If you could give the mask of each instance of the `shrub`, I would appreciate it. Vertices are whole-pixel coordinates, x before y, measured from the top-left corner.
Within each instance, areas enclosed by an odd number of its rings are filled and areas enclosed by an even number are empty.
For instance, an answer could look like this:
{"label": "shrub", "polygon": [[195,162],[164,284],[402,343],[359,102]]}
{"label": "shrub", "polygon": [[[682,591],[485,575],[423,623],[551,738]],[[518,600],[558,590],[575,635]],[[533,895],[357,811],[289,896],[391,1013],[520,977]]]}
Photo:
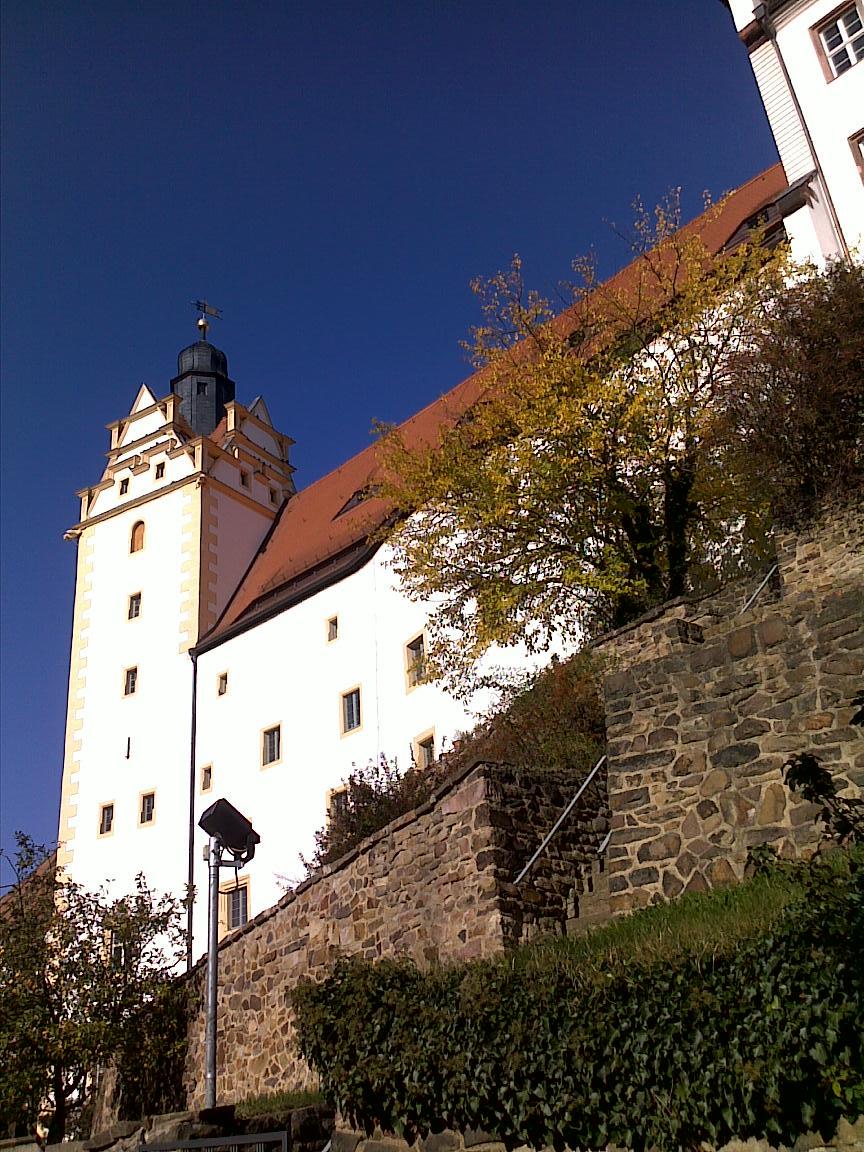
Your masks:
{"label": "shrub", "polygon": [[[588,945],[588,964],[549,946],[508,959],[421,973],[407,962],[343,961],[324,984],[303,986],[294,994],[301,1050],[320,1075],[323,1091],[351,1121],[370,1130],[376,1123],[413,1137],[446,1127],[490,1131],[511,1146],[599,1147],[611,1142],[633,1148],[697,1148],[703,1140],[719,1145],[732,1137],[777,1136],[789,1145],[808,1128],[832,1133],[840,1117],[864,1111],[864,971],[864,854],[855,849],[797,874],[804,893],[780,902],[745,936],[717,934],[708,948],[706,934],[675,949],[611,949],[605,965],[598,965],[598,944]],[[696,905],[735,908],[735,890],[702,897]],[[661,932],[668,923],[653,910],[635,915],[630,923],[654,916]],[[741,887],[745,892],[773,882],[769,877]],[[679,916],[694,905],[685,898]]]}
{"label": "shrub", "polygon": [[774,302],[749,350],[732,358],[722,406],[724,427],[721,436],[728,443],[737,468],[770,500],[776,523],[790,527],[813,516],[828,501],[861,484],[864,477],[864,266],[839,261],[822,274],[800,280]]}
{"label": "shrub", "polygon": [[305,865],[309,873],[335,861],[378,830],[424,803],[447,777],[472,761],[482,760],[511,764],[531,774],[546,771],[588,771],[600,756],[605,742],[605,720],[596,669],[589,655],[582,652],[564,663],[554,659],[548,667],[508,688],[498,683],[494,686],[503,694],[503,702],[496,714],[459,742],[459,752],[450,752],[429,769],[400,771],[397,761],[384,756],[350,772],[338,805],[332,806],[328,822],[315,833],[315,853]]}
{"label": "shrub", "polygon": [[502,704],[489,721],[464,740],[460,749],[460,761],[468,757],[510,764],[531,772],[589,770],[602,753],[605,742],[605,716],[596,664],[589,653],[581,652],[563,662],[554,657],[547,667],[505,692]]}
{"label": "shrub", "polygon": [[339,804],[331,807],[328,822],[315,833],[315,851],[311,860],[302,860],[310,873],[334,861],[393,820],[417,807],[428,799],[442,775],[441,769],[400,771],[397,761],[381,755],[379,759],[359,768],[354,766],[347,779]]}

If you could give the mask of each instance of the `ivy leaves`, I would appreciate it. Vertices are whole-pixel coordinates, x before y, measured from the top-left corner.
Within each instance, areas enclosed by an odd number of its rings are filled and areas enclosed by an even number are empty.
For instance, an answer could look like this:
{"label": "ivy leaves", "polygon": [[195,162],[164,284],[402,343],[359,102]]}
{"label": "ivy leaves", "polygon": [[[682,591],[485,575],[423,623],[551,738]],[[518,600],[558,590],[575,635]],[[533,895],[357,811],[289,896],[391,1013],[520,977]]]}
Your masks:
{"label": "ivy leaves", "polygon": [[300,1047],[343,1114],[370,1130],[376,1123],[412,1138],[445,1128],[488,1130],[510,1145],[599,1147],[611,1142],[636,1149],[697,1147],[702,1140],[720,1144],[735,1136],[775,1136],[790,1144],[807,1128],[833,1132],[840,1117],[864,1112],[864,898],[864,858],[859,850],[811,866],[804,880],[804,896],[781,916],[772,930],[706,955],[686,953],[651,962],[618,956],[602,979],[558,961],[548,946],[528,965],[506,959],[421,973],[407,961],[342,961],[324,984],[299,988],[295,1000]]}

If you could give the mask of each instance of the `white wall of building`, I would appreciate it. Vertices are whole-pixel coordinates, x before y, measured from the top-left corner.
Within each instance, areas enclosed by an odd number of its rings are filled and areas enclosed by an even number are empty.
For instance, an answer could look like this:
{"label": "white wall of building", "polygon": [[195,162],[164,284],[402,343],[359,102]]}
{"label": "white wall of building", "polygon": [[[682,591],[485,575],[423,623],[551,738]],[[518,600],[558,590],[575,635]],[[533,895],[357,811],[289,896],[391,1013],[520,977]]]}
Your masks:
{"label": "white wall of building", "polygon": [[[82,494],[82,521],[69,533],[78,539],[79,558],[74,612],[66,745],[59,831],[60,862],[75,881],[91,889],[105,884],[116,893],[131,891],[137,872],[144,871],[151,887],[183,896],[187,875],[192,669],[189,647],[217,619],[278,511],[270,499],[270,485],[291,485],[286,461],[277,462],[270,484],[256,480],[245,490],[240,481],[241,462],[204,440],[182,443],[172,423],[174,398],[158,402],[143,388],[128,418],[112,427],[112,448],[102,481]],[[107,804],[113,805],[113,824],[108,835],[100,835],[100,812]],[[142,795],[155,794],[153,820],[140,821]],[[144,523],[144,548],[130,551],[133,524]],[[126,671],[135,668],[135,692],[125,693]],[[140,614],[129,619],[131,596],[140,596]],[[207,474],[208,468],[219,473],[221,481]]]}
{"label": "white wall of building", "polygon": [[[143,870],[155,888],[178,891],[176,847],[186,841],[187,816],[178,800],[178,782],[188,777],[191,686],[191,661],[181,649],[180,621],[183,593],[182,527],[195,492],[194,479],[142,507],[131,507],[89,528],[86,533],[90,568],[87,614],[83,640],[83,690],[78,696],[79,751],[66,769],[76,780],[75,811],[60,834],[72,856],[67,868],[76,881],[94,889],[107,880],[115,891],[128,891],[137,872]],[[154,821],[143,826],[137,823],[142,792],[156,792]],[[101,805],[114,804],[114,824],[109,836],[98,836]],[[130,532],[138,519],[145,523],[145,548],[130,554]],[[137,668],[136,691],[124,696],[124,675],[128,668]],[[129,596],[141,593],[141,616],[128,620]],[[192,470],[187,457],[173,463],[188,473]]]}
{"label": "white wall of building", "polygon": [[[383,546],[361,570],[198,657],[197,751],[198,773],[196,817],[217,798],[224,797],[245,813],[263,838],[245,874],[249,880],[249,915],[254,915],[280,898],[286,881],[296,882],[305,876],[299,856],[312,857],[315,831],[325,823],[327,791],[340,786],[352,768],[385,755],[408,767],[415,739],[434,731],[436,753],[451,745],[455,736],[474,727],[479,714],[431,683],[410,687],[406,674],[405,646],[423,631],[427,616],[424,606],[410,601],[399,590],[389,565],[390,550]],[[195,951],[200,954],[205,944],[207,868],[202,856],[206,838],[199,829],[195,853],[197,898],[195,918]],[[361,693],[361,728],[346,734],[342,731],[342,695],[357,687]],[[262,767],[261,732],[278,724],[281,729],[281,760]],[[539,662],[516,649],[506,654],[506,663],[528,670]],[[212,789],[200,791],[201,768],[212,766]],[[338,638],[328,642],[328,620],[338,619]],[[228,673],[228,692],[218,695],[218,678]]]}
{"label": "white wall of building", "polygon": [[[864,258],[864,178],[855,158],[852,139],[864,129],[864,61],[855,64],[839,76],[832,76],[819,34],[826,21],[854,5],[864,23],[864,0],[851,0],[839,8],[836,0],[800,0],[776,7],[772,17],[776,33],[776,46],[770,42],[760,44],[751,51],[751,62],[788,181],[792,183],[815,169],[817,160],[847,245],[859,258]],[[796,256],[806,255],[820,263],[822,257],[840,254],[826,232],[827,210],[823,188],[820,203],[812,206],[816,219],[811,230],[792,220],[790,229]],[[753,0],[731,0],[732,14],[739,32],[753,22]],[[800,108],[800,117],[781,65],[781,56]],[[807,254],[806,244],[815,240],[819,247]],[[803,125],[808,129],[813,149],[812,154]]]}

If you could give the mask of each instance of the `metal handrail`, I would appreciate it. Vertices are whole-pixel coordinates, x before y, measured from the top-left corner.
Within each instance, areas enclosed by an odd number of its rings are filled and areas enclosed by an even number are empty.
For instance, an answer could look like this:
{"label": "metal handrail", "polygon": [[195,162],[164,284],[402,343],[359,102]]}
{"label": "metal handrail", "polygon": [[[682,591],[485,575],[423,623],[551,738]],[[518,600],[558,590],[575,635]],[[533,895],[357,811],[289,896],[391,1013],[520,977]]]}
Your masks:
{"label": "metal handrail", "polygon": [[778,569],[778,565],[776,562],[768,572],[758,587],[745,604],[738,615],[745,614],[755,602],[771,578]]}
{"label": "metal handrail", "polygon": [[605,753],[597,762],[581,785],[541,844],[513,882],[517,885],[522,881],[554,836],[600,768],[606,760]]}

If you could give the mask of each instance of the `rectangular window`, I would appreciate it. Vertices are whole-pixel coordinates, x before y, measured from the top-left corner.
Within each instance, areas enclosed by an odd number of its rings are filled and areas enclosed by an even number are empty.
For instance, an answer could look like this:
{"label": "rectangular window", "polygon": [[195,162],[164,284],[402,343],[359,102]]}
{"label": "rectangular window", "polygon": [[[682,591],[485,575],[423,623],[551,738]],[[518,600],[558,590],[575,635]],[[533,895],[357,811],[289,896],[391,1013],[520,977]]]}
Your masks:
{"label": "rectangular window", "polygon": [[141,606],[141,593],[135,593],[130,595],[128,603],[128,619],[132,620],[137,618],[140,616]]}
{"label": "rectangular window", "polygon": [[420,770],[428,769],[435,763],[434,732],[419,738],[415,742],[415,761],[416,767]]}
{"label": "rectangular window", "polygon": [[862,182],[864,182],[864,128],[862,130],[852,135],[849,139],[850,147]]}
{"label": "rectangular window", "polygon": [[347,813],[348,809],[348,790],[346,786],[329,791],[327,798],[327,804],[328,822]]}
{"label": "rectangular window", "polygon": [[196,388],[196,392],[198,396],[202,396],[207,394],[207,382],[203,381],[197,381]]}
{"label": "rectangular window", "polygon": [[232,931],[246,924],[249,920],[248,880],[244,879],[225,888],[220,891],[220,927],[223,933]]}
{"label": "rectangular window", "polygon": [[126,949],[121,937],[116,930],[111,930],[110,935],[109,947],[110,957],[110,964],[112,968],[120,969],[126,966]]}
{"label": "rectangular window", "polygon": [[129,483],[129,478],[125,478],[120,481],[120,495],[124,495],[128,493]]}
{"label": "rectangular window", "polygon": [[212,786],[212,765],[206,765],[201,768],[201,775],[200,788],[202,792],[207,792],[211,790]]}
{"label": "rectangular window", "polygon": [[217,680],[217,695],[222,696],[226,694],[228,690],[228,672],[223,672],[218,675]]}
{"label": "rectangular window", "polygon": [[361,722],[360,688],[358,687],[342,695],[342,730],[344,734],[360,728]]}
{"label": "rectangular window", "polygon": [[422,633],[413,640],[407,644],[405,650],[407,683],[409,689],[417,686],[426,680],[426,660],[424,635]]}
{"label": "rectangular window", "polygon": [[335,641],[338,637],[338,616],[333,616],[327,620],[327,643]]}
{"label": "rectangular window", "polygon": [[274,505],[277,503],[277,491],[271,487],[269,490],[269,499],[271,504]]}
{"label": "rectangular window", "polygon": [[241,486],[247,489],[250,487],[250,474],[245,471],[241,471],[240,476],[240,480]]}
{"label": "rectangular window", "polygon": [[861,9],[856,2],[845,6],[825,23],[818,27],[819,40],[832,78],[836,78],[864,59],[864,22]]}
{"label": "rectangular window", "polygon": [[281,758],[281,726],[278,725],[264,731],[262,735],[262,765],[264,766],[276,762]]}
{"label": "rectangular window", "polygon": [[142,825],[153,822],[155,813],[155,793],[150,792],[142,794],[139,818],[139,823]]}
{"label": "rectangular window", "polygon": [[111,833],[113,828],[114,814],[114,806],[112,802],[108,804],[103,804],[100,808],[99,835],[105,836]]}
{"label": "rectangular window", "polygon": [[125,670],[124,679],[124,695],[128,696],[136,693],[137,685],[137,667],[133,667]]}
{"label": "rectangular window", "polygon": [[165,468],[165,462],[161,462],[156,464],[155,471],[155,477],[157,480],[164,478]]}

